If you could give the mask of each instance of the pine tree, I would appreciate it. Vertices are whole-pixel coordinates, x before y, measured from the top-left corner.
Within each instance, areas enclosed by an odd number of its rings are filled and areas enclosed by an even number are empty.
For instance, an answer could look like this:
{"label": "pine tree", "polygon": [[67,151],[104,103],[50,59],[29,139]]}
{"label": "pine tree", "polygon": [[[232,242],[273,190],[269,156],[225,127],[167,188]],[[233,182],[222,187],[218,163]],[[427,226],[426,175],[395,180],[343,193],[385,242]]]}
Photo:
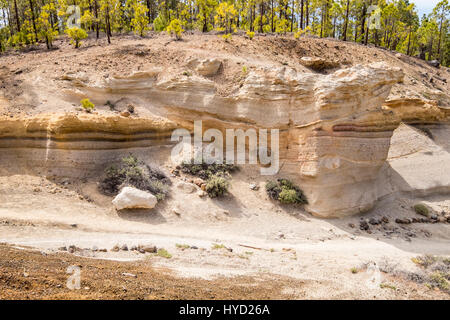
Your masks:
{"label": "pine tree", "polygon": [[132,21],[131,19],[131,24],[135,33],[141,35],[139,36],[144,37],[146,32],[149,28],[147,26],[149,22],[148,17],[148,8],[142,4],[136,1],[133,5],[134,15]]}

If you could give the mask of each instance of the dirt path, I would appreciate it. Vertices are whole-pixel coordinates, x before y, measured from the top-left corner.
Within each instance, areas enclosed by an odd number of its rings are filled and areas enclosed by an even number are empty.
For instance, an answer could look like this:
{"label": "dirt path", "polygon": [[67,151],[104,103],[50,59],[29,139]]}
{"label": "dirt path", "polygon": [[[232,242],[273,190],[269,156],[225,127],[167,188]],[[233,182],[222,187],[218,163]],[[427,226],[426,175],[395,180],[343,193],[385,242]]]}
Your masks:
{"label": "dirt path", "polygon": [[[248,186],[236,175],[232,191],[243,195],[238,211],[233,199],[226,199],[213,205],[192,200],[193,196],[176,193],[166,206],[146,214],[141,213],[118,214],[102,201],[89,183],[79,186],[71,185],[65,188],[45,179],[31,176],[0,177],[0,241],[20,247],[37,248],[38,251],[20,250],[5,246],[0,247],[0,261],[2,298],[136,298],[140,299],[175,298],[324,299],[419,299],[428,298],[449,299],[446,293],[409,281],[405,275],[421,273],[411,259],[421,254],[448,255],[448,224],[423,225],[419,228],[399,229],[398,233],[386,238],[381,227],[372,227],[372,235],[347,225],[358,224],[360,217],[332,220],[315,219],[309,215],[275,207],[267,201],[261,201],[258,193],[248,190]],[[66,268],[71,265],[82,265],[82,288],[90,287],[73,292],[64,287],[67,279]],[[128,250],[112,251],[115,245],[121,246],[154,245],[167,251],[171,258]],[[377,286],[370,284],[373,275],[367,267],[375,262],[380,270]],[[185,207],[180,218],[171,212],[172,204],[189,203],[195,207]],[[87,190],[97,201],[91,202],[79,198]],[[61,247],[75,246],[73,254],[61,251]],[[420,233],[422,227],[434,235],[429,238]],[[416,232],[417,236],[411,239],[405,238],[406,232]],[[220,207],[239,214],[224,213]],[[139,277],[125,276],[121,273],[132,273]],[[378,214],[376,210],[366,218]],[[385,210],[395,210],[384,205]]]}
{"label": "dirt path", "polygon": [[[149,262],[122,262],[90,259],[77,257],[69,254],[60,254],[48,255],[35,251],[12,248],[4,245],[0,245],[0,299],[283,299],[292,298],[293,294],[283,293],[282,289],[287,286],[301,288],[302,282],[280,277],[270,279],[263,277],[258,279],[249,277],[223,278],[211,281],[196,279],[182,279],[175,277],[166,269],[153,268]],[[65,284],[70,275],[66,271],[68,267],[73,265],[81,267],[81,289],[70,290]]]}

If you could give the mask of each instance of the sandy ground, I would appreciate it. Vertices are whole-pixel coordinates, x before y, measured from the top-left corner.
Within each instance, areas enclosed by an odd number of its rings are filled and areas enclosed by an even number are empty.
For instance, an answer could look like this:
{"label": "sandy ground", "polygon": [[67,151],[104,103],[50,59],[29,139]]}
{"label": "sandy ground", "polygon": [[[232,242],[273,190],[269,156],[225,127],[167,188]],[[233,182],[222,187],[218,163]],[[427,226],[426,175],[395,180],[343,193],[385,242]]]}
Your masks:
{"label": "sandy ground", "polygon": [[[410,258],[425,254],[449,256],[449,224],[423,224],[403,226],[397,225],[390,219],[388,226],[392,226],[397,232],[387,232],[380,226],[371,226],[371,234],[358,229],[361,217],[326,220],[313,218],[299,208],[279,207],[267,200],[263,190],[251,191],[245,181],[248,173],[241,173],[234,177],[230,197],[219,201],[197,199],[195,194],[174,193],[166,205],[153,210],[118,213],[111,208],[106,198],[98,193],[94,182],[81,184],[70,183],[60,184],[39,177],[18,175],[0,178],[0,241],[14,246],[39,249],[28,256],[28,251],[2,246],[1,264],[9,266],[6,270],[2,267],[0,286],[8,288],[2,297],[57,298],[191,298],[280,298],[393,299],[448,298],[447,294],[407,280],[398,274],[420,271]],[[117,267],[124,273],[149,272],[165,279],[167,270],[171,270],[169,291],[153,296],[140,287],[131,286],[126,293],[101,289],[107,278],[118,286],[124,277],[111,277],[109,273],[98,275],[98,271],[82,272],[89,290],[69,294],[61,281],[68,265],[73,263],[83,265],[89,270],[101,266],[110,273]],[[153,245],[167,250],[173,257],[167,258],[148,253],[144,254],[135,251],[111,251],[114,245],[130,247],[134,245]],[[177,293],[176,289],[186,281],[201,288],[205,282],[216,288],[211,296],[201,291],[193,297],[184,289]],[[11,287],[11,281],[23,281],[22,271],[36,272],[36,288],[24,291],[20,286]],[[366,267],[374,263],[381,269],[377,284],[373,286],[374,270]],[[225,294],[223,289],[231,283],[246,288]],[[174,214],[170,209],[184,203],[180,216]],[[61,247],[76,246],[74,253],[62,252]],[[385,209],[398,204],[392,200],[381,206]],[[375,210],[363,218],[382,216]],[[47,276],[53,279],[51,283],[41,282]],[[239,202],[233,197],[232,193],[240,193]],[[96,200],[86,201],[87,194]],[[437,199],[437,203],[449,203],[445,200]],[[189,202],[198,209],[189,208]],[[101,253],[96,249],[108,249]],[[98,286],[91,284],[98,280]]]}

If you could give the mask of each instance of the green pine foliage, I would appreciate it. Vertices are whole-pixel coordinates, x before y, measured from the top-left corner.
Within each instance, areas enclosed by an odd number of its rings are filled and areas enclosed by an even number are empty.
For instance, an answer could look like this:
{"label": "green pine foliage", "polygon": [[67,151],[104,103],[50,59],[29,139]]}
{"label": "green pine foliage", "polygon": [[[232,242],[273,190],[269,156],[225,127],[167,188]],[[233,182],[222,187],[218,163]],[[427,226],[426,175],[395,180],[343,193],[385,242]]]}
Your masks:
{"label": "green pine foliage", "polygon": [[[0,7],[4,13],[0,18],[0,51],[11,49],[20,49],[43,41],[50,49],[54,38],[65,33],[69,34],[76,48],[80,46],[81,40],[92,32],[98,39],[101,34],[105,34],[109,44],[114,34],[132,31],[143,37],[149,29],[158,32],[166,31],[180,39],[182,30],[198,30],[205,33],[214,30],[224,35],[224,41],[230,41],[232,36],[236,31],[243,30],[250,39],[259,33],[277,33],[295,39],[307,36],[328,37],[365,44],[370,44],[428,60],[438,60],[445,66],[450,66],[450,9],[449,0],[440,0],[430,14],[420,16],[415,4],[408,0],[272,0],[231,1],[221,0],[175,0],[171,1],[119,0],[98,0],[73,2],[68,0],[0,0]],[[68,7],[75,4],[80,7],[79,29],[68,28],[68,22],[72,14],[67,12]]]}

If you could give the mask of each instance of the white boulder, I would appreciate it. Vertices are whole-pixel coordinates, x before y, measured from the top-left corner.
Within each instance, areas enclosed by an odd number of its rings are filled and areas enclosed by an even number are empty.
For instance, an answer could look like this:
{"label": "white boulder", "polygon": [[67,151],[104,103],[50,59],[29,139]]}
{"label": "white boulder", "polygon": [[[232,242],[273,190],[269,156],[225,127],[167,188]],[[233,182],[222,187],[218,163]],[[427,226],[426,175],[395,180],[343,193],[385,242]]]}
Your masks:
{"label": "white boulder", "polygon": [[200,60],[196,68],[196,70],[200,75],[207,76],[212,76],[216,75],[220,68],[222,64],[223,63],[219,60],[214,58],[215,59],[208,59]]}
{"label": "white boulder", "polygon": [[118,195],[114,198],[112,202],[117,210],[128,209],[134,209],[138,208],[143,209],[151,209],[155,207],[157,203],[157,198],[149,192],[144,191],[131,187],[124,187]]}

